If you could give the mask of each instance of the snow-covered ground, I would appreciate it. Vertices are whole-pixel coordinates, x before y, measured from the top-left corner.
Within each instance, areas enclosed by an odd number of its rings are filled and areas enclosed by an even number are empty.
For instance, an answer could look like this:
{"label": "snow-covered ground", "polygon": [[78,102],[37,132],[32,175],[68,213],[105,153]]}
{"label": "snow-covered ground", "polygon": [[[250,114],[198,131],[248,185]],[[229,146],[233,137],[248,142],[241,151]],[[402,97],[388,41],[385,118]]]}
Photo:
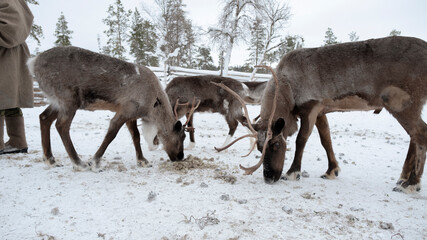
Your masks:
{"label": "snow-covered ground", "polygon": [[[129,133],[124,126],[107,150],[102,161],[104,171],[99,173],[89,172],[74,172],[58,134],[52,126],[53,154],[65,164],[62,168],[49,168],[41,161],[42,157],[38,116],[45,108],[38,107],[33,109],[24,109],[29,154],[0,155],[0,239],[221,239],[427,239],[427,186],[413,194],[405,194],[391,191],[400,174],[409,144],[409,138],[397,122],[384,110],[377,116],[370,112],[335,113],[329,115],[334,149],[342,171],[336,180],[326,180],[319,177],[327,170],[327,159],[315,129],[309,140],[303,158],[302,169],[309,176],[297,181],[280,181],[272,185],[264,184],[261,169],[246,177],[238,167],[240,163],[247,167],[256,163],[261,153],[255,152],[245,159],[239,156],[246,154],[249,147],[249,140],[244,140],[222,153],[217,153],[212,147],[221,145],[225,139],[228,129],[223,117],[217,114],[195,114],[196,144],[194,150],[184,152],[204,161],[194,161],[191,167],[168,162],[166,153],[162,150],[148,151],[146,143],[142,142],[144,155],[154,165],[149,168],[140,168],[136,166],[135,154]],[[77,150],[83,160],[88,161],[101,143],[113,113],[106,111],[89,112],[79,110],[72,125],[71,135]],[[287,139],[290,150],[286,153],[285,171],[289,168],[295,147],[295,136]],[[259,106],[249,106],[251,117],[256,117]],[[235,136],[246,134],[247,130],[240,126]]]}

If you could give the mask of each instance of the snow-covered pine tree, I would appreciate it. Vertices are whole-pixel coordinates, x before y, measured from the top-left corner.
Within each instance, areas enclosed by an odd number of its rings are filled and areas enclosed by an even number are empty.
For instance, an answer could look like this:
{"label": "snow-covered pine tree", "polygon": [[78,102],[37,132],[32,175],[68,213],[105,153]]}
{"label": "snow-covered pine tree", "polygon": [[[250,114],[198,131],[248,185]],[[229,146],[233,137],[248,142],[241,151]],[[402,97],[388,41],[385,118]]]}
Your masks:
{"label": "snow-covered pine tree", "polygon": [[338,43],[337,38],[334,34],[331,28],[328,27],[327,32],[326,30],[325,35],[326,33],[324,41],[325,45],[324,43],[325,47],[326,45],[330,45],[337,44]]}
{"label": "snow-covered pine tree", "polygon": [[286,39],[281,39],[281,43],[282,43],[278,49],[274,53],[275,57],[274,61],[279,61],[284,55],[293,50],[301,48],[304,46],[304,40],[301,36],[297,35],[288,35],[284,38]]}
{"label": "snow-covered pine tree", "polygon": [[68,22],[67,22],[63,13],[62,11],[61,14],[59,18],[58,17],[58,21],[56,24],[56,29],[54,35],[56,37],[56,41],[54,42],[55,46],[70,46],[71,44],[70,38],[71,40],[71,34],[74,32],[68,28]]}
{"label": "snow-covered pine tree", "polygon": [[[185,13],[183,9],[185,5],[182,2],[182,0],[156,0],[156,3],[160,11],[159,15],[157,17],[157,24],[162,44],[160,47],[160,49],[163,53],[167,65],[172,65],[179,66],[181,62],[182,55],[179,50],[182,45],[182,42],[184,38],[184,27],[186,23]],[[178,54],[171,54],[176,53]]]}
{"label": "snow-covered pine tree", "polygon": [[[43,38],[44,38],[43,31],[42,27],[41,26],[34,23],[33,24],[30,33],[29,37],[35,40],[40,47],[40,39]],[[36,0],[24,0],[29,4],[39,5],[38,1]]]}
{"label": "snow-covered pine tree", "polygon": [[125,54],[126,50],[123,44],[127,41],[128,37],[127,30],[129,26],[128,20],[131,14],[131,11],[126,11],[123,6],[121,0],[117,0],[114,4],[109,6],[107,13],[110,14],[102,21],[108,26],[108,30],[104,31],[108,38],[107,45],[103,47],[103,53],[107,54],[114,57],[121,59],[126,60]]}
{"label": "snow-covered pine tree", "polygon": [[249,54],[249,58],[247,61],[247,63],[253,66],[260,64],[262,54],[264,53],[265,47],[266,31],[262,21],[261,18],[258,17],[257,16],[250,27],[251,36],[249,48],[247,49],[250,53]]}
{"label": "snow-covered pine tree", "polygon": [[[183,4],[182,0],[155,0],[158,10],[156,16],[150,12],[146,11],[156,23],[158,35],[158,42],[161,53],[159,54],[164,69],[165,77],[163,81],[167,83],[167,69],[171,66],[183,66],[192,65],[194,60],[194,43],[192,39],[195,37],[191,35],[192,29],[191,22],[186,17],[186,13],[184,10],[185,4]],[[190,45],[193,47],[189,49],[182,49],[188,47],[185,45]],[[191,59],[191,62],[187,64],[187,59]]]}
{"label": "snow-covered pine tree", "polygon": [[198,69],[207,70],[215,70],[217,69],[214,65],[212,57],[210,48],[202,46],[198,48],[198,52],[196,56],[196,66]]}
{"label": "snow-covered pine tree", "polygon": [[191,20],[187,20],[184,25],[184,32],[183,39],[180,44],[181,44],[179,53],[181,57],[180,56],[181,65],[188,68],[192,68],[196,66],[196,61],[195,57],[196,49],[195,42],[196,44],[196,34],[195,34]]}
{"label": "snow-covered pine tree", "polygon": [[159,66],[159,61],[157,56],[155,56],[157,45],[157,35],[155,31],[155,26],[149,21],[142,18],[137,8],[136,7],[133,13],[132,20],[130,28],[131,29],[129,39],[130,47],[130,51],[131,55],[135,57],[135,63],[147,66]]}

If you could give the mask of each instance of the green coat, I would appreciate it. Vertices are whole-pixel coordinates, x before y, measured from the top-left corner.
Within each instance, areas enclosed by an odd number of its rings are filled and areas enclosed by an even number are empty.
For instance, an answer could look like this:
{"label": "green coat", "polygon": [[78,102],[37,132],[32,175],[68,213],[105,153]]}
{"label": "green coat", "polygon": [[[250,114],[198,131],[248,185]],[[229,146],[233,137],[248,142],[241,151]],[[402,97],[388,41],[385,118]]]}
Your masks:
{"label": "green coat", "polygon": [[33,16],[30,10],[24,0],[0,0],[0,110],[19,107],[33,107],[33,82],[26,65],[26,61],[30,55],[25,41],[29,34],[32,26]]}

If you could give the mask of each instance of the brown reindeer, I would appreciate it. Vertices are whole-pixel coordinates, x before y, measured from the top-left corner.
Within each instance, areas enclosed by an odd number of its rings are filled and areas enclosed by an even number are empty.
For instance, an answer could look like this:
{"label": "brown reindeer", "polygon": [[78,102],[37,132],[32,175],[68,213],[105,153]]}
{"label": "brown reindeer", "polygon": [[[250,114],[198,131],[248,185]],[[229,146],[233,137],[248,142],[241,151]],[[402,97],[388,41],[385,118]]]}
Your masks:
{"label": "brown reindeer", "polygon": [[[171,104],[176,110],[176,114],[178,119],[186,115],[189,129],[190,138],[190,142],[187,149],[192,149],[195,145],[193,115],[189,116],[190,108],[195,104],[189,104],[195,99],[199,100],[199,104],[195,112],[208,112],[219,113],[225,116],[225,119],[229,127],[228,137],[225,141],[224,145],[228,144],[231,138],[234,134],[239,122],[244,125],[246,120],[242,113],[242,107],[239,102],[230,93],[211,84],[211,82],[221,82],[243,97],[245,96],[245,91],[240,81],[230,78],[211,75],[203,75],[201,76],[176,77],[166,86],[166,92],[169,98]],[[153,140],[147,139],[148,144]]]}
{"label": "brown reindeer", "polygon": [[[261,116],[254,127],[257,132],[258,150],[264,148],[263,157],[258,164],[251,168],[245,168],[246,174],[250,174],[254,171],[263,163],[263,174],[266,182],[273,182],[279,180],[283,167],[286,145],[285,138],[297,131],[297,118],[301,119],[301,124],[296,141],[296,149],[293,162],[286,174],[286,179],[299,179],[304,148],[314,126],[318,129],[322,145],[326,151],[328,159],[328,169],[322,177],[331,179],[337,176],[340,169],[333,153],[328,122],[325,114],[337,111],[369,110],[385,108],[393,115],[406,131],[410,137],[410,143],[406,159],[400,177],[394,190],[399,191],[411,192],[420,190],[420,182],[424,167],[426,157],[427,141],[427,126],[421,117],[421,112],[427,98],[427,43],[419,39],[407,37],[389,37],[357,42],[339,44],[317,48],[293,50],[282,58],[276,69],[278,81],[275,86],[274,79],[270,80],[264,94],[261,107]],[[266,142],[266,134],[268,130],[273,133],[271,138]],[[277,108],[273,113],[271,106],[277,98]],[[268,127],[270,120],[272,128]]]}
{"label": "brown reindeer", "polygon": [[167,96],[158,79],[148,68],[76,47],[57,47],[46,51],[28,61],[30,71],[38,82],[40,87],[50,101],[50,104],[44,112],[40,114],[40,122],[44,160],[47,164],[55,166],[60,165],[52,155],[50,140],[50,128],[55,119],[57,129],[75,170],[83,170],[88,168],[88,164],[81,161],[74,147],[69,134],[70,126],[77,109],[95,110],[102,109],[116,112],[115,116],[111,119],[108,131],[100,147],[89,164],[98,169],[101,158],[107,147],[115,137],[122,125],[126,124],[131,134],[136,152],[138,165],[143,166],[148,164],[141,151],[139,132],[137,126],[137,119],[141,118],[145,128],[151,128],[160,138],[171,161],[182,160],[184,156],[183,145],[185,134],[181,122],[176,120]]}

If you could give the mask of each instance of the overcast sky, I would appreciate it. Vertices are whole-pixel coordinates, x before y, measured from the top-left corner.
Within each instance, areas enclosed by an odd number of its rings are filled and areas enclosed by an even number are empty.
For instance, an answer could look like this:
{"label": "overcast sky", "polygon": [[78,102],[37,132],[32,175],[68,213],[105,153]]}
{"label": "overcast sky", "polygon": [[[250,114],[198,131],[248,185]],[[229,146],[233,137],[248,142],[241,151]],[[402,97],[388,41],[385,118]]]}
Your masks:
{"label": "overcast sky", "polygon": [[[305,39],[305,47],[317,47],[323,44],[325,33],[328,27],[332,28],[339,41],[345,42],[349,40],[348,34],[354,31],[360,36],[360,40],[388,36],[391,30],[396,29],[402,32],[402,36],[412,36],[427,40],[427,0],[293,0],[288,0],[292,16],[286,29],[284,29],[286,34],[299,35]],[[105,36],[103,32],[107,27],[101,22],[107,15],[108,6],[116,0],[39,0],[40,5],[29,5],[35,17],[35,23],[42,26],[45,38],[41,42],[40,50],[45,50],[54,46],[55,37],[53,36],[59,16],[63,12],[71,30],[74,31],[71,41],[73,45],[96,51],[98,50],[97,35],[101,37],[101,43],[105,44]],[[221,11],[221,0],[182,0],[186,6],[185,10],[194,24],[205,28],[215,24]],[[242,44],[233,51],[231,65],[243,65],[247,57],[246,47]],[[124,8],[134,10],[137,6],[141,11],[142,1],[147,8],[153,7],[154,0],[122,0]],[[34,51],[37,46],[33,40],[29,40],[30,51]],[[216,65],[217,59],[214,59]]]}

